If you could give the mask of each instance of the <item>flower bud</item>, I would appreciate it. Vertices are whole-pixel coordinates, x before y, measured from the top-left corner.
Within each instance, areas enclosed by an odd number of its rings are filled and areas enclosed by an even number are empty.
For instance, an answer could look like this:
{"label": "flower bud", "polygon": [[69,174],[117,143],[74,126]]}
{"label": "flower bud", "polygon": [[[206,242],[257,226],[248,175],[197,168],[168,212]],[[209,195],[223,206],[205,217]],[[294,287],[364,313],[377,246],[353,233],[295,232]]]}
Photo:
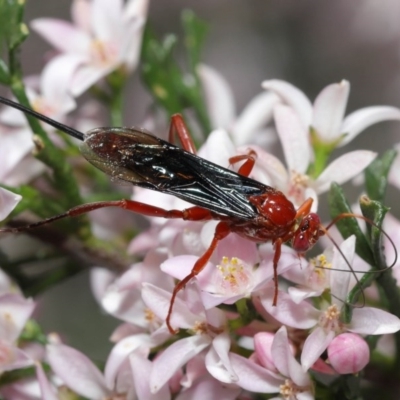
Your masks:
{"label": "flower bud", "polygon": [[351,333],[343,333],[333,339],[327,349],[329,362],[336,371],[341,374],[353,374],[358,372],[364,368],[368,364],[370,355],[369,348],[365,340],[358,335]]}

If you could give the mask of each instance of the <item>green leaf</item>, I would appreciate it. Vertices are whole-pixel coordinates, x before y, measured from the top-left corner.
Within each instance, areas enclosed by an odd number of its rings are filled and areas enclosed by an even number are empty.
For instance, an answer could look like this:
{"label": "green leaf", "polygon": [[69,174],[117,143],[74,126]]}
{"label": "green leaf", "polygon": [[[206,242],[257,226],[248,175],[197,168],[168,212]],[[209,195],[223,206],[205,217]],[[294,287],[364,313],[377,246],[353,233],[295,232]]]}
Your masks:
{"label": "green leaf", "polygon": [[385,255],[383,250],[382,241],[383,236],[382,229],[384,218],[389,209],[377,201],[371,200],[366,196],[361,196],[360,203],[362,214],[374,224],[367,223],[367,230],[375,263],[373,265],[378,269],[385,269],[386,267]]}
{"label": "green leaf", "polygon": [[354,234],[356,237],[356,251],[358,255],[371,265],[374,265],[374,259],[369,242],[360,228],[357,222],[356,218],[350,217],[353,212],[340,186],[335,183],[332,183],[328,197],[328,200],[331,217],[334,221],[335,218],[340,218],[340,215],[346,214],[349,215],[337,221],[336,225],[344,239],[345,239]]}
{"label": "green leaf", "polygon": [[194,72],[201,59],[201,51],[203,47],[207,31],[208,30],[207,25],[204,21],[200,19],[190,10],[187,10],[182,13],[182,22],[184,30],[185,36],[185,46],[187,50],[191,70]]}
{"label": "green leaf", "polygon": [[203,131],[205,137],[211,130],[200,82],[197,72],[197,68],[200,61],[201,48],[204,41],[206,28],[204,23],[188,11],[183,14],[183,22],[185,34],[185,54],[189,65],[188,71],[182,68],[176,55],[177,39],[175,35],[167,35],[163,40],[159,40],[151,29],[147,26],[144,36],[142,50],[142,77],[151,94],[159,105],[164,108],[169,116],[175,113],[182,113],[188,108],[192,108]]}
{"label": "green leaf", "polygon": [[184,106],[181,92],[183,77],[176,63],[173,59],[173,52],[177,42],[177,38],[173,35],[167,36],[162,42],[157,39],[151,29],[147,28],[144,35],[142,55],[142,75],[145,83],[155,99],[167,112],[170,115],[178,112],[182,112]]}
{"label": "green leaf", "polygon": [[388,180],[388,174],[395,158],[398,153],[393,149],[386,151],[386,153],[380,157],[375,159],[365,170],[365,185],[367,194],[371,199],[379,201],[383,201],[385,196]]}
{"label": "green leaf", "polygon": [[23,22],[23,18],[25,3],[25,1],[19,0],[0,0],[0,34],[1,46],[6,46],[8,50],[14,50],[23,42],[28,35],[29,32],[27,26]]}
{"label": "green leaf", "polygon": [[0,83],[3,84],[8,85],[10,82],[10,77],[9,70],[7,66],[4,61],[0,59]]}

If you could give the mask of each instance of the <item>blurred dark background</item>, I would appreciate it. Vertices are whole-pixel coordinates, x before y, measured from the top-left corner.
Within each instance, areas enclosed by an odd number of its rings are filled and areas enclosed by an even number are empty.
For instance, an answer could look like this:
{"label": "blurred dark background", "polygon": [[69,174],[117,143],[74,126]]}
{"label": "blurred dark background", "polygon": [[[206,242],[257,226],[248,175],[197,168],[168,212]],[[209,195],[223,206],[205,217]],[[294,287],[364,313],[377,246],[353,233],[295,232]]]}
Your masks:
{"label": "blurred dark background", "polygon": [[[191,9],[209,24],[209,33],[204,47],[203,61],[221,72],[231,85],[239,112],[253,96],[261,92],[260,83],[266,79],[278,78],[286,80],[302,89],[312,100],[326,85],[346,79],[352,84],[347,113],[362,107],[381,104],[400,106],[400,2],[396,0],[365,0],[361,2],[338,0],[329,2],[276,0],[169,0],[150,2],[149,21],[158,34],[181,33],[180,14],[185,9]],[[43,297],[37,314],[38,318],[47,331],[64,331],[67,342],[98,359],[104,358],[110,348],[107,338],[117,322],[101,313],[91,297],[87,282],[87,276],[75,278],[63,285],[57,287]],[[399,141],[400,127],[398,123],[386,122],[370,128],[352,142],[352,147],[370,149],[381,153]],[[141,123],[150,100],[137,74],[126,88],[126,125]],[[26,42],[22,52],[25,74],[40,73],[44,63],[44,55],[51,47],[33,32]],[[41,17],[70,19],[70,1],[60,0],[54,2],[27,0],[26,21]],[[390,191],[389,205],[394,205],[398,190]],[[86,317],[84,327],[78,315],[92,315],[92,321]]]}

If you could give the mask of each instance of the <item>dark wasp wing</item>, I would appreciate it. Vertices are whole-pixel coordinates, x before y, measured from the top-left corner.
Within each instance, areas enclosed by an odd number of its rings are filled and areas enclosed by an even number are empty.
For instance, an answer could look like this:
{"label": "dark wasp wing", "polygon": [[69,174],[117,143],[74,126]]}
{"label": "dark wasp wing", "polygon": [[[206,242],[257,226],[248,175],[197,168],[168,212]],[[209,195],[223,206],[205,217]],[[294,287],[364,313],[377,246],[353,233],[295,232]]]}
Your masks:
{"label": "dark wasp wing", "polygon": [[191,203],[224,215],[246,219],[253,219],[257,214],[255,209],[248,199],[248,195],[258,195],[274,189],[222,167],[181,149],[140,129],[134,128],[97,128],[88,132],[81,150],[87,160],[101,170],[115,178],[130,182],[137,186],[154,190],[173,195]]}

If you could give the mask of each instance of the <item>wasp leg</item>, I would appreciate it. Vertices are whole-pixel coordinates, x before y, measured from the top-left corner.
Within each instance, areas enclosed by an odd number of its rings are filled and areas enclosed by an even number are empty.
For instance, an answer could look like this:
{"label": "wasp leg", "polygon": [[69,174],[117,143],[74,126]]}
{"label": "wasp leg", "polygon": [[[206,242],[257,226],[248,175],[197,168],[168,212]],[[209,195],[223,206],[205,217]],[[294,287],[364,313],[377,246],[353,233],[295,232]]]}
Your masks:
{"label": "wasp leg", "polygon": [[167,316],[166,321],[167,326],[171,334],[175,334],[179,331],[172,328],[170,319],[172,314],[174,302],[178,292],[182,290],[188,282],[202,271],[206,265],[214,251],[219,241],[225,238],[231,231],[228,223],[224,222],[219,222],[216,228],[213,239],[209,247],[206,251],[197,261],[194,265],[190,274],[188,275],[176,285],[173,291]]}
{"label": "wasp leg", "polygon": [[197,152],[192,138],[188,128],[181,114],[174,114],[171,118],[170,126],[169,131],[169,142],[173,144],[175,134],[177,135],[181,143],[183,149],[193,154]]}
{"label": "wasp leg", "polygon": [[245,176],[249,176],[255,164],[255,162],[257,158],[256,152],[252,150],[250,150],[248,154],[242,155],[238,155],[230,158],[229,161],[231,165],[244,160],[246,161],[239,167],[238,173],[241,175]]}
{"label": "wasp leg", "polygon": [[77,206],[61,214],[21,227],[15,228],[4,228],[0,229],[0,233],[15,233],[22,232],[26,230],[38,227],[69,217],[76,217],[98,209],[109,207],[119,207],[142,215],[167,218],[170,219],[177,218],[194,221],[209,220],[214,218],[214,214],[210,211],[201,207],[196,206],[183,210],[168,210],[142,203],[130,200],[122,199],[124,200],[108,201],[89,203]]}

